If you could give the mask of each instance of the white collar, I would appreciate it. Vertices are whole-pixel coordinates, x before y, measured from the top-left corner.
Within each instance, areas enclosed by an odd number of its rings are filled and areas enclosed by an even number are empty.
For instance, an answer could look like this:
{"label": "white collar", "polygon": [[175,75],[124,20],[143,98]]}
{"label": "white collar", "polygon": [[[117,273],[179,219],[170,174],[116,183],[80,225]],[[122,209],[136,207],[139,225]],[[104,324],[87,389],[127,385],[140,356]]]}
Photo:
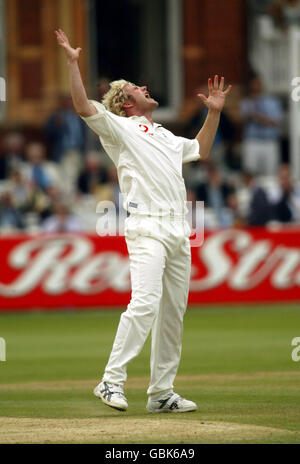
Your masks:
{"label": "white collar", "polygon": [[151,126],[155,128],[160,127],[163,125],[154,122],[152,126],[151,122],[144,116],[140,116],[134,115],[128,118],[134,120],[139,120],[143,122],[145,122]]}

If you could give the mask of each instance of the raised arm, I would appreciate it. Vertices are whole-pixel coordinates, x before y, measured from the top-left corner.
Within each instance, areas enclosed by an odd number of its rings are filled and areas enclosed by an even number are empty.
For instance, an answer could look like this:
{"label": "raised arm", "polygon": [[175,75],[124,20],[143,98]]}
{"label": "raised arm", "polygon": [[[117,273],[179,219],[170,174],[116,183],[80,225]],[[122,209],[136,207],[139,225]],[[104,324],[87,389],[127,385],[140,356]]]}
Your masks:
{"label": "raised arm", "polygon": [[73,102],[74,107],[76,111],[80,116],[87,117],[98,113],[93,104],[89,102],[82,80],[78,64],[78,61],[81,50],[81,48],[72,48],[66,35],[61,29],[55,31],[57,39],[59,45],[64,48],[66,55],[69,68],[70,82],[71,94]]}
{"label": "raised arm", "polygon": [[209,95],[207,99],[204,94],[197,94],[201,99],[208,109],[208,113],[204,124],[196,137],[199,143],[200,149],[201,160],[209,158],[208,157],[216,134],[220,119],[220,115],[225,103],[226,98],[232,87],[230,84],[224,92],[224,77],[222,77],[219,85],[219,79],[217,75],[215,75],[213,84],[211,78],[208,79],[208,85]]}

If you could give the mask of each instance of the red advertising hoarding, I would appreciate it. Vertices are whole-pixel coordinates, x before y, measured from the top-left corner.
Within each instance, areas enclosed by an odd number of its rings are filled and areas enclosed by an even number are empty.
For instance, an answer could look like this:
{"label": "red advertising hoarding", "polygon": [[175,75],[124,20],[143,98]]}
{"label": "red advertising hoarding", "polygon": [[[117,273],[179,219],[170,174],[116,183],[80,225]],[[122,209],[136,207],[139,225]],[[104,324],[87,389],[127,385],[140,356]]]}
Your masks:
{"label": "red advertising hoarding", "polygon": [[[51,235],[21,235],[0,237],[0,311],[14,311],[33,308],[54,309],[58,307],[67,308],[121,306],[127,305],[130,299],[130,284],[129,261],[124,237],[100,237],[96,235],[53,234]],[[291,301],[300,301],[300,228],[284,229],[277,230],[257,229],[228,229],[206,232],[202,247],[192,247],[192,270],[189,300],[189,304],[215,303]]]}

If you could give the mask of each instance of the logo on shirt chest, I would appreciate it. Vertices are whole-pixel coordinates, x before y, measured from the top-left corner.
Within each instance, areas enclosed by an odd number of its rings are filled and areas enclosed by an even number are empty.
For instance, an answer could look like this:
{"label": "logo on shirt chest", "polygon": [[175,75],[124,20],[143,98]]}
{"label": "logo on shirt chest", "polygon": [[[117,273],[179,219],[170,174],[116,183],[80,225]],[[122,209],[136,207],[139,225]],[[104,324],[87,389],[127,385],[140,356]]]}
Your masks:
{"label": "logo on shirt chest", "polygon": [[154,134],[150,132],[149,133],[149,128],[148,126],[143,124],[139,124],[138,126],[141,131],[145,133],[148,133],[148,135],[152,135],[153,136]]}
{"label": "logo on shirt chest", "polygon": [[[147,134],[148,135],[154,136],[154,133],[150,131],[148,126],[144,124],[139,124],[138,126],[139,130]],[[156,131],[156,136],[157,136],[162,139],[169,142],[170,143],[172,143],[172,141],[170,137],[163,132],[161,131]]]}

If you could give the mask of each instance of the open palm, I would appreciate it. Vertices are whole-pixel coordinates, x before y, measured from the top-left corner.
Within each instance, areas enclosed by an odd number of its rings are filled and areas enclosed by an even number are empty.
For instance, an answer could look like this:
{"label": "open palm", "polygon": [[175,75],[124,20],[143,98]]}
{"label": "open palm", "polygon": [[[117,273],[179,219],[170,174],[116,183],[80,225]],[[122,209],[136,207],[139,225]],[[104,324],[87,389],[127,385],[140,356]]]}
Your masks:
{"label": "open palm", "polygon": [[206,106],[209,109],[218,111],[222,111],[225,103],[226,97],[229,93],[232,87],[230,84],[225,91],[224,89],[224,77],[221,78],[219,83],[218,75],[215,75],[213,83],[211,78],[208,79],[208,86],[209,96],[207,97],[203,94],[198,94],[198,96]]}
{"label": "open palm", "polygon": [[80,53],[82,49],[81,48],[77,48],[75,49],[71,47],[68,39],[65,33],[60,29],[56,30],[55,31],[55,32],[59,45],[63,47],[70,62],[77,60],[78,60]]}

